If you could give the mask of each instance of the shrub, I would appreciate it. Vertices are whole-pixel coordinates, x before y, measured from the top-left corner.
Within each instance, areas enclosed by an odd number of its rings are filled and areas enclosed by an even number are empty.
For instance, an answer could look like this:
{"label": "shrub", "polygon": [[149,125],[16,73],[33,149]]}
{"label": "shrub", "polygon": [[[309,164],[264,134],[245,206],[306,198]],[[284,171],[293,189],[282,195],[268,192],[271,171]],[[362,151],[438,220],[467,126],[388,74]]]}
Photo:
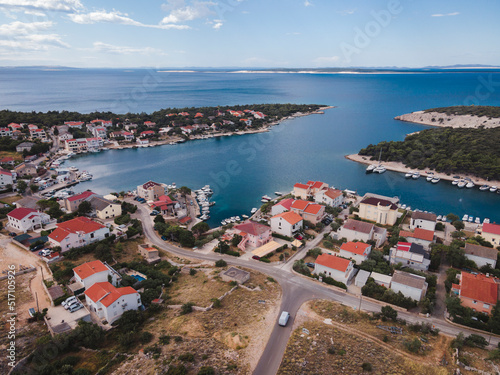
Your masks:
{"label": "shrub", "polygon": [[271,263],[271,260],[267,258],[264,257],[259,259],[261,262],[267,263]]}
{"label": "shrub", "polygon": [[332,355],[336,353],[336,351],[334,347],[335,346],[330,346],[328,349],[328,354],[332,354]]}
{"label": "shrub", "polygon": [[151,341],[154,335],[149,332],[146,331],[141,334],[140,339],[141,343],[145,344]]}
{"label": "shrub", "polygon": [[395,321],[397,320],[397,311],[390,306],[386,305],[381,308],[381,314],[386,318]]}
{"label": "shrub", "polygon": [[188,373],[186,368],[182,365],[178,365],[180,366],[170,366],[167,372],[166,371],[166,375],[185,375]]}
{"label": "shrub", "polygon": [[191,268],[189,272],[190,275],[193,276],[197,273],[196,269],[192,268]]}
{"label": "shrub", "polygon": [[220,308],[221,306],[221,301],[217,298],[213,298],[211,299],[212,305],[212,307],[215,308]]}
{"label": "shrub", "polygon": [[182,305],[180,314],[183,315],[191,313],[193,311],[192,306],[194,306],[194,303],[190,302],[189,302]]}
{"label": "shrub", "polygon": [[372,365],[370,363],[366,362],[365,361],[362,365],[363,372],[364,371],[371,372],[372,370]]}
{"label": "shrub", "polygon": [[168,345],[170,342],[170,336],[168,335],[161,335],[159,339],[159,343],[162,345]]}
{"label": "shrub", "polygon": [[217,267],[223,267],[227,266],[227,262],[222,259],[221,259],[217,261],[216,260],[215,265]]}
{"label": "shrub", "polygon": [[174,339],[175,342],[182,342],[183,340],[184,339],[180,336],[175,336]]}
{"label": "shrub", "polygon": [[415,338],[411,341],[405,341],[404,344],[407,350],[413,353],[417,353],[420,349],[421,347],[421,343],[419,339],[417,338]]}
{"label": "shrub", "polygon": [[333,285],[340,288],[347,290],[347,286],[344,283],[337,281],[334,279],[330,277],[323,277],[322,279],[324,283],[331,285]]}
{"label": "shrub", "polygon": [[197,374],[198,375],[215,375],[215,371],[213,367],[208,366],[205,366],[201,367]]}
{"label": "shrub", "polygon": [[179,355],[178,359],[184,362],[193,362],[194,360],[194,355],[191,353],[186,353]]}

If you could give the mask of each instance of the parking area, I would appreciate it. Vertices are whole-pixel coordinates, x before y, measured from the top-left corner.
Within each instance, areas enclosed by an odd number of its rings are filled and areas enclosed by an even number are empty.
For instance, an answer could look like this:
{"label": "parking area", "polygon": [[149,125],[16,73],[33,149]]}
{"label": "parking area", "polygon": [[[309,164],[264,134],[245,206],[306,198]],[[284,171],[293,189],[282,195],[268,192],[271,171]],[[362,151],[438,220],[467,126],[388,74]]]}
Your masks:
{"label": "parking area", "polygon": [[57,334],[68,331],[74,329],[78,325],[78,321],[82,320],[87,322],[91,322],[91,318],[90,313],[85,306],[77,311],[71,312],[67,310],[61,305],[55,306],[49,308],[48,312],[45,318],[47,323],[48,327],[52,334]]}

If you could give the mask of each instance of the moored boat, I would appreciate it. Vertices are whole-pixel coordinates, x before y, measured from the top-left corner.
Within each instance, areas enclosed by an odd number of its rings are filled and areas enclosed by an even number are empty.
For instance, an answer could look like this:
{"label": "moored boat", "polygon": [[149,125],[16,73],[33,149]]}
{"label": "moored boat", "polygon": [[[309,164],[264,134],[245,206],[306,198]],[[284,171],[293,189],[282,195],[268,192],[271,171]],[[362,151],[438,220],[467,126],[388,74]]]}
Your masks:
{"label": "moored boat", "polygon": [[412,179],[416,179],[415,180],[420,178],[420,173],[418,172],[414,172],[412,176]]}
{"label": "moored boat", "polygon": [[474,219],[474,218],[472,215],[468,217],[468,222],[472,223]]}
{"label": "moored boat", "polygon": [[475,224],[481,224],[481,221],[479,217],[476,217],[475,222]]}
{"label": "moored boat", "polygon": [[438,177],[434,177],[431,179],[431,183],[435,184],[439,182],[440,180],[440,178]]}
{"label": "moored boat", "polygon": [[463,180],[462,180],[458,182],[457,187],[459,188],[463,188],[465,187],[467,183]]}
{"label": "moored boat", "polygon": [[471,181],[470,181],[466,184],[466,188],[472,188],[476,185]]}
{"label": "moored boat", "polygon": [[405,178],[410,179],[412,176],[414,172],[410,171],[405,174]]}
{"label": "moored boat", "polygon": [[461,181],[460,180],[456,180],[458,179],[452,181],[452,185],[459,185],[457,184]]}
{"label": "moored boat", "polygon": [[251,212],[253,215],[256,211],[257,212],[258,209],[256,208],[252,208]]}
{"label": "moored boat", "polygon": [[366,168],[366,173],[370,173],[374,172],[374,171],[376,167],[376,165],[372,165],[374,164],[370,165]]}
{"label": "moored boat", "polygon": [[491,192],[496,192],[498,189],[498,187],[496,186],[491,186],[489,190]]}
{"label": "moored boat", "polygon": [[432,180],[433,178],[434,180],[434,174],[433,172],[429,172],[426,177],[426,181],[431,182]]}
{"label": "moored boat", "polygon": [[468,221],[468,215],[466,214],[464,214],[462,218],[462,221]]}
{"label": "moored boat", "polygon": [[379,173],[380,174],[385,172],[386,170],[385,166],[382,165],[378,165],[374,170],[373,172],[375,173]]}
{"label": "moored boat", "polygon": [[485,184],[479,187],[480,192],[481,191],[485,191],[490,189],[490,186]]}
{"label": "moored boat", "polygon": [[282,193],[278,191],[277,190],[274,194],[278,196],[282,196],[284,194]]}

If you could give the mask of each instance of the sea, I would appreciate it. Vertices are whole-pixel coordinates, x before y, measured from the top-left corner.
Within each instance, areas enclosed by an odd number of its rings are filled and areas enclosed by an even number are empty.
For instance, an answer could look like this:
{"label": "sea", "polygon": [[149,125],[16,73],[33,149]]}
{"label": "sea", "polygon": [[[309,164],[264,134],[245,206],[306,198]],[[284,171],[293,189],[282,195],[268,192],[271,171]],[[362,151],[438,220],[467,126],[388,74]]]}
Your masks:
{"label": "sea", "polygon": [[399,197],[401,202],[413,208],[444,215],[452,212],[460,216],[465,214],[500,222],[500,195],[475,189],[458,189],[446,180],[433,185],[424,179],[406,180],[403,174],[388,171],[383,174],[365,174],[365,166],[345,159],[344,155],[356,153],[365,146],[383,141],[401,141],[408,134],[428,127],[394,120],[395,116],[429,108],[459,105],[500,105],[500,72],[479,70],[466,72],[448,71],[317,73],[273,73],[216,71],[160,71],[153,69],[126,69],[2,68],[0,72],[0,108],[18,111],[43,111],[62,110],[83,112],[108,111],[116,113],[148,113],[164,108],[170,108],[267,103],[323,104],[336,107],[317,114],[283,121],[269,132],[191,141],[181,144],[141,149],[113,150],[79,156],[71,159],[69,164],[92,173],[94,178],[75,187],[76,192],[90,189],[101,194],[131,190],[149,180],[197,189],[208,184],[215,191],[212,200],[217,203],[211,208],[209,224],[216,227],[225,218],[249,213],[253,207],[259,207],[263,195],[274,196],[275,192],[291,192],[294,183],[319,180],[341,189],[350,189],[362,195],[368,192]]}

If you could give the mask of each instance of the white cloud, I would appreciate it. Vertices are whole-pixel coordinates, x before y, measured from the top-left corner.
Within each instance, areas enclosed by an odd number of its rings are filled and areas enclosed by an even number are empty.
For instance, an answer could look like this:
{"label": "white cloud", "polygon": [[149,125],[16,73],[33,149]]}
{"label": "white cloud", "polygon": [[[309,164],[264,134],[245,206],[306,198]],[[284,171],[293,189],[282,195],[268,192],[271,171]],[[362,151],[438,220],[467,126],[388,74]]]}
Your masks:
{"label": "white cloud", "polygon": [[310,2],[311,1],[305,0],[304,5],[305,7],[309,7],[314,5]]}
{"label": "white cloud", "polygon": [[220,29],[223,25],[223,23],[221,22],[216,22],[213,26],[214,29]]}
{"label": "white cloud", "polygon": [[62,11],[66,12],[75,11],[84,8],[80,0],[0,0],[0,7],[17,8],[24,8],[41,10],[54,11]]}
{"label": "white cloud", "polygon": [[432,14],[431,17],[440,17],[455,16],[461,14],[458,12],[452,12],[454,13],[440,14]]}
{"label": "white cloud", "polygon": [[97,41],[93,43],[94,49],[95,51],[116,54],[164,54],[161,50],[149,47],[137,48],[125,46],[117,46]]}
{"label": "white cloud", "polygon": [[11,36],[28,35],[28,34],[42,30],[46,30],[53,26],[53,23],[50,21],[40,22],[26,23],[18,21],[14,22],[0,25],[0,35]]}
{"label": "white cloud", "polygon": [[114,10],[110,12],[102,11],[96,11],[88,13],[77,13],[69,14],[69,18],[74,22],[80,24],[108,23],[113,23],[120,24],[143,27],[166,29],[187,29],[190,27],[186,25],[154,25],[144,24],[140,22],[133,20],[127,14]]}
{"label": "white cloud", "polygon": [[161,22],[163,24],[174,24],[182,22],[191,21],[197,19],[204,18],[215,14],[215,12],[212,8],[217,5],[217,3],[206,1],[208,2],[199,1],[194,2],[190,5],[186,6],[184,1],[180,0],[174,0],[168,2],[168,4],[163,7],[163,9],[170,10],[170,14],[163,18]]}
{"label": "white cloud", "polygon": [[26,23],[17,21],[11,23],[0,25],[0,36],[4,36],[0,43],[0,47],[3,47],[22,50],[31,50],[35,51],[46,50],[51,47],[68,48],[71,47],[62,40],[61,36],[53,33],[49,34],[44,34],[43,32],[53,27],[53,23],[50,21]]}
{"label": "white cloud", "polygon": [[340,11],[336,12],[344,16],[346,15],[350,15],[355,13],[356,9],[347,9],[345,10]]}
{"label": "white cloud", "polygon": [[315,63],[319,65],[326,64],[332,64],[339,61],[339,56],[332,56],[328,57],[319,57],[312,61]]}

